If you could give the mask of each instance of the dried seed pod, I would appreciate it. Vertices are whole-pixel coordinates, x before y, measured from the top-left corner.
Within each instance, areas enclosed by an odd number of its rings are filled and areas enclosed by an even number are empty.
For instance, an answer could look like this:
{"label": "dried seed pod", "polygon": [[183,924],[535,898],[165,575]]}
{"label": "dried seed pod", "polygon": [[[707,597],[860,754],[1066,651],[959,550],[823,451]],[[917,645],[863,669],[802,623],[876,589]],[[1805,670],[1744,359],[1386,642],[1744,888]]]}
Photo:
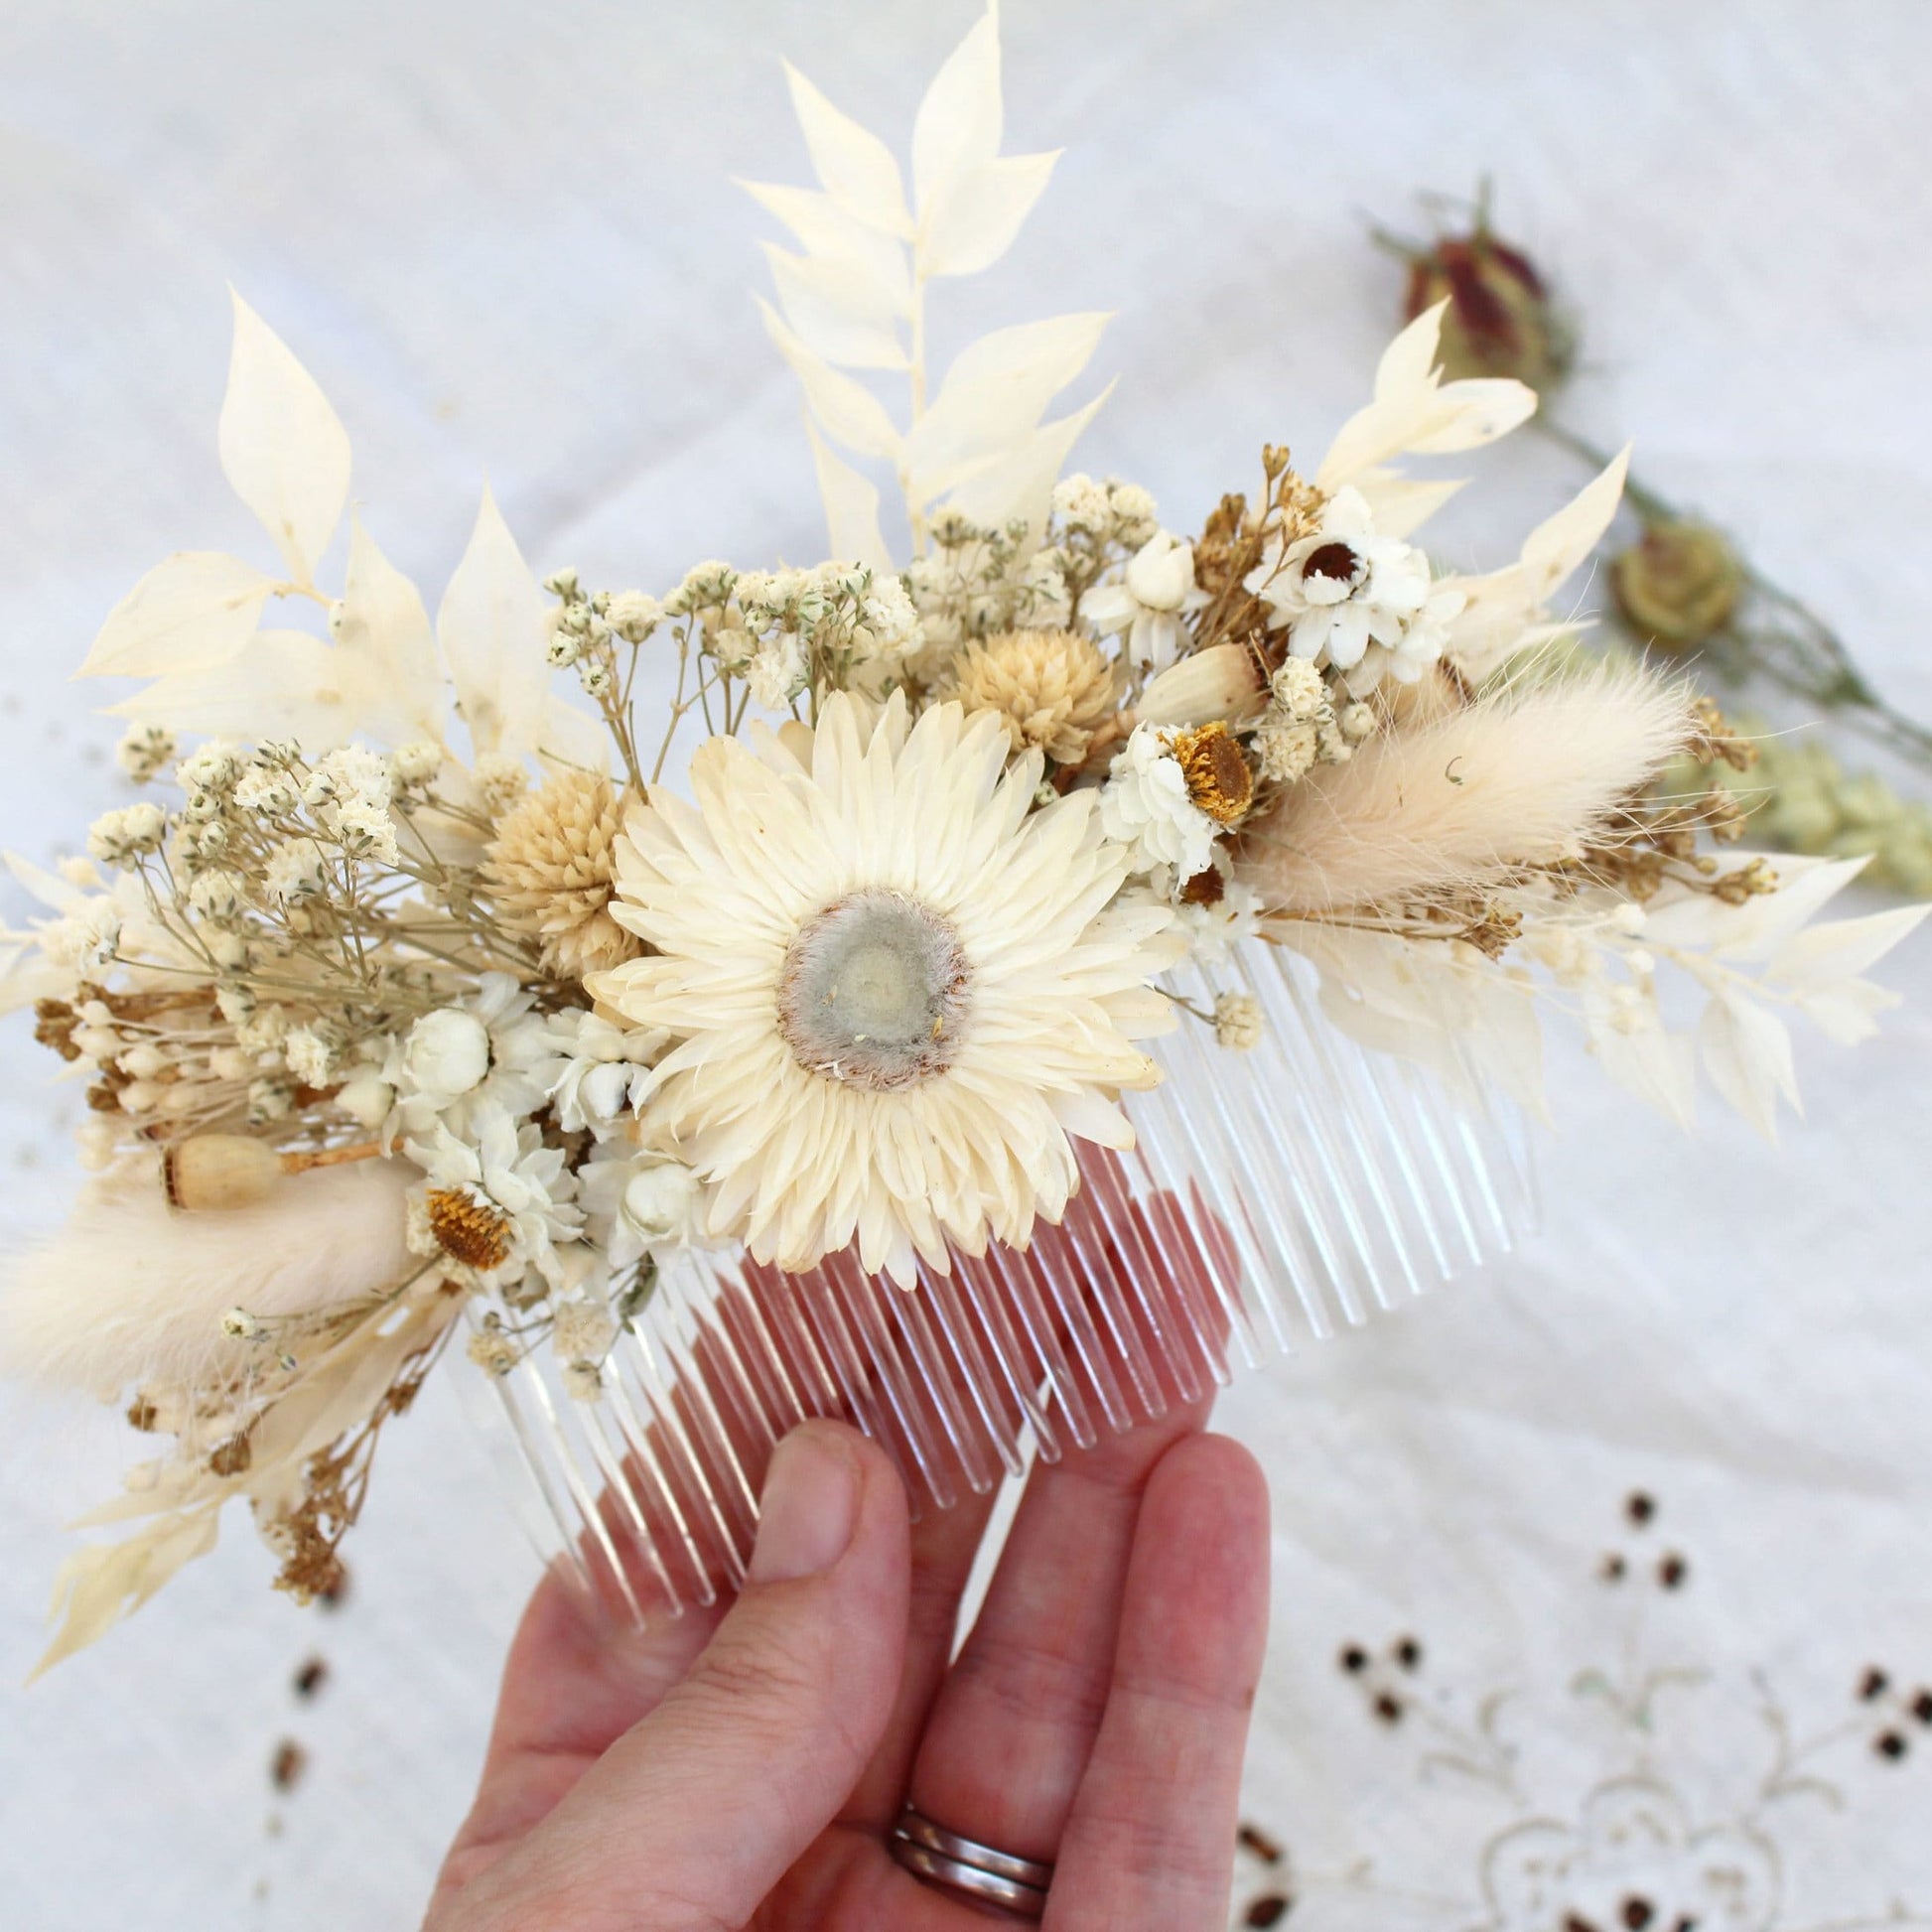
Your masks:
{"label": "dried seed pod", "polygon": [[162,1154],[162,1187],[171,1206],[185,1210],[226,1210],[261,1202],[282,1176],[376,1157],[383,1151],[378,1143],[304,1152],[280,1153],[259,1139],[243,1135],[202,1134],[172,1142]]}

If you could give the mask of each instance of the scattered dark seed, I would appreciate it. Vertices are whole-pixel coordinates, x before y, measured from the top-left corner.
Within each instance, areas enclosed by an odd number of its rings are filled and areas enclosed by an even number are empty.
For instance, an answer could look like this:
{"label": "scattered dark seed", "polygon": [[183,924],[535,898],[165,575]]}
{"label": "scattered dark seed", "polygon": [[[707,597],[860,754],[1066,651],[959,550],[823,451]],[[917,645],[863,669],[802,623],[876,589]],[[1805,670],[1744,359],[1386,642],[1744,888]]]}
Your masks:
{"label": "scattered dark seed", "polygon": [[1878,1734],[1873,1741],[1872,1748],[1881,1757],[1895,1762],[1905,1757],[1909,1749],[1908,1739],[1897,1730],[1887,1730]]}
{"label": "scattered dark seed", "polygon": [[1401,1720],[1405,1708],[1400,1700],[1392,1694],[1385,1692],[1375,1698],[1372,1708],[1376,1717],[1386,1724],[1393,1725]]}
{"label": "scattered dark seed", "polygon": [[1413,1672],[1421,1666],[1423,1656],[1422,1645],[1413,1637],[1402,1637],[1394,1646],[1394,1656],[1403,1669]]}
{"label": "scattered dark seed", "polygon": [[1238,1828],[1237,1838],[1239,1845],[1264,1863],[1272,1865],[1280,1863],[1284,1855],[1282,1845],[1261,1829],[1251,1824],[1244,1823]]}
{"label": "scattered dark seed", "polygon": [[1258,1896],[1249,1904],[1243,1920],[1244,1925],[1251,1928],[1264,1928],[1276,1926],[1286,1918],[1293,1905],[1293,1898],[1287,1893],[1274,1892]]}
{"label": "scattered dark seed", "polygon": [[1642,1526],[1649,1523],[1656,1515],[1657,1507],[1655,1499],[1646,1492],[1640,1490],[1631,1493],[1625,1501],[1625,1514],[1634,1525]]}
{"label": "scattered dark seed", "polygon": [[319,1656],[313,1656],[303,1663],[297,1671],[293,1680],[293,1688],[297,1696],[306,1699],[314,1697],[326,1682],[329,1675],[329,1667],[325,1659]]}
{"label": "scattered dark seed", "polygon": [[1621,1923],[1632,1932],[1641,1932],[1650,1925],[1655,1915],[1655,1910],[1650,1901],[1640,1895],[1631,1895],[1623,1900],[1620,1909]]}
{"label": "scattered dark seed", "polygon": [[1358,1674],[1366,1669],[1370,1660],[1367,1652],[1360,1645],[1348,1644],[1339,1654],[1338,1662],[1341,1669],[1350,1674]]}
{"label": "scattered dark seed", "polygon": [[1663,1558],[1658,1567],[1658,1580],[1665,1588],[1676,1589],[1682,1586],[1688,1575],[1688,1562],[1680,1555],[1672,1553]]}
{"label": "scattered dark seed", "polygon": [[285,1793],[294,1789],[306,1771],[309,1756],[303,1746],[293,1739],[285,1738],[277,1746],[271,1761],[270,1771],[271,1783],[276,1790]]}

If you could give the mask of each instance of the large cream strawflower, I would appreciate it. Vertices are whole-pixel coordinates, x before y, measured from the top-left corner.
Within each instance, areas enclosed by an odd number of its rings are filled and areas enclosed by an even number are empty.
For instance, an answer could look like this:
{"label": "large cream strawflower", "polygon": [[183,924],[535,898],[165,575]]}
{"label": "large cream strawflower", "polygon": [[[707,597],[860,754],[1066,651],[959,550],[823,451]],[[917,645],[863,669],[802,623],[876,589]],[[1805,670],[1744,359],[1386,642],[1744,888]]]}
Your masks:
{"label": "large cream strawflower", "polygon": [[910,724],[902,695],[878,710],[841,694],[828,700],[807,748],[801,733],[708,740],[691,760],[692,804],[658,788],[629,818],[619,848],[616,917],[657,950],[590,980],[593,995],[630,1019],[683,1036],[654,1070],[640,1132],[713,1182],[710,1232],[744,1239],[756,1259],[799,1271],[856,1241],[862,1265],[909,1284],[919,1257],[945,1271],[948,1241],[973,1254],[991,1237],[1024,1245],[1037,1215],[1057,1222],[1079,1178],[1070,1136],[1125,1150],[1133,1139],[1114,1094],[1158,1081],[1156,1064],[1131,1042],[1171,1027],[1169,1003],[1147,983],[1176,955],[1167,907],[1116,903],[1129,854],[1103,838],[1086,792],[1029,813],[1043,767],[1036,752],[1004,768],[1009,749],[1002,719],[940,703]]}

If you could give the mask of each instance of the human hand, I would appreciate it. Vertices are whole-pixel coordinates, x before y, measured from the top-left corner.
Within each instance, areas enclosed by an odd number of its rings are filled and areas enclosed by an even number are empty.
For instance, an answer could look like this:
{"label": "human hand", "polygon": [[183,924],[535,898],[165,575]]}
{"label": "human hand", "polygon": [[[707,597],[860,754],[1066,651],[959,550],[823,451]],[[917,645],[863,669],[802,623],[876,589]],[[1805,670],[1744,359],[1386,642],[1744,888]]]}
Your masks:
{"label": "human hand", "polygon": [[843,1424],[811,1422],[787,1437],[772,1458],[749,1585],[727,1610],[655,1620],[642,1634],[612,1627],[555,1575],[537,1589],[510,1654],[480,1792],[441,1872],[425,1932],[965,1932],[1007,1915],[914,1876],[892,1859],[888,1842],[906,1801],[956,1835],[1055,1867],[1043,1915],[1046,1932],[1220,1932],[1227,1910],[1238,1779],[1267,1623],[1267,1502],[1260,1469],[1232,1441],[1202,1434],[1204,1403],[1033,1471],[978,1619],[953,1660],[958,1604],[991,1512],[991,1498],[969,1501],[909,1528],[902,1486],[880,1449]]}

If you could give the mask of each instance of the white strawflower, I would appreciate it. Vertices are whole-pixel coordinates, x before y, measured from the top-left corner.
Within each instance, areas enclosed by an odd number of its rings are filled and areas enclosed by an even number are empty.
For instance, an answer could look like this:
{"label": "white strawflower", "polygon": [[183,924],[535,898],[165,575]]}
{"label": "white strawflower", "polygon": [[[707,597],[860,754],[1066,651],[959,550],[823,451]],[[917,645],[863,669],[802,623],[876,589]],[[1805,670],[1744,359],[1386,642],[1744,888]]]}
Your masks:
{"label": "white strawflower", "polygon": [[558,1113],[559,1123],[567,1133],[602,1129],[637,1107],[647,1089],[650,1065],[661,1055],[671,1036],[660,1029],[624,1029],[588,1010],[576,1009],[553,1017],[548,1028],[554,1053],[533,1070]]}
{"label": "white strawflower", "polygon": [[1079,1175],[1069,1136],[1128,1146],[1114,1091],[1153,1083],[1159,1070],[1131,1041],[1171,1025],[1167,1002],[1148,984],[1173,956],[1164,908],[1115,905],[1128,855],[1101,837],[1088,792],[1030,811],[1043,763],[1035,752],[1013,761],[1001,721],[941,702],[912,722],[901,693],[875,713],[838,692],[821,709],[808,768],[773,744],[763,758],[733,738],[710,739],[691,759],[694,807],[636,814],[620,849],[619,889],[634,927],[656,950],[588,981],[592,995],[640,1025],[664,1027],[682,1040],[657,1065],[639,1129],[647,1145],[675,1147],[711,1190],[706,1232],[744,1239],[756,1260],[800,1270],[856,1241],[862,1266],[910,1283],[919,1259],[945,1270],[948,1239],[973,1252],[988,1236],[1024,1246],[1038,1215],[1057,1220]]}
{"label": "white strawflower", "polygon": [[439,1121],[428,1139],[406,1141],[403,1152],[429,1175],[428,1209],[442,1247],[488,1278],[512,1277],[532,1266],[554,1287],[562,1283],[564,1271],[556,1247],[577,1240],[583,1224],[564,1151],[546,1146],[540,1129],[532,1123],[518,1124],[501,1105],[485,1099],[474,1108],[462,1139]]}
{"label": "white strawflower", "polygon": [[115,958],[122,928],[122,915],[113,900],[104,898],[86,901],[41,929],[41,948],[51,964],[87,971],[106,966]]}
{"label": "white strawflower", "polygon": [[1368,704],[1357,701],[1345,707],[1337,714],[1336,725],[1343,738],[1352,744],[1361,742],[1370,736],[1376,728],[1376,714]]}
{"label": "white strawflower", "polygon": [[375,1066],[363,1066],[342,1083],[335,1096],[335,1105],[370,1132],[379,1131],[394,1105],[394,1090]]}
{"label": "white strawflower", "polygon": [[1082,616],[1103,634],[1126,633],[1126,656],[1133,665],[1160,669],[1175,660],[1185,636],[1184,616],[1206,604],[1206,596],[1195,586],[1192,546],[1159,530],[1129,560],[1123,582],[1095,587],[1082,602]]}
{"label": "white strawflower", "polygon": [[681,1162],[655,1155],[626,1152],[591,1161],[580,1176],[580,1194],[593,1240],[598,1241],[614,1271],[628,1268],[648,1253],[690,1243],[700,1236],[705,1191],[700,1177]]}
{"label": "white strawflower", "polygon": [[537,1111],[545,1101],[544,1065],[555,1057],[548,1024],[534,1009],[534,1001],[509,975],[493,972],[482,974],[477,989],[462,1005],[439,1009],[419,1020],[404,1039],[395,1043],[380,1071],[397,1093],[396,1129],[420,1136],[433,1134],[439,1123],[458,1135],[468,1135],[480,1108],[493,1107],[518,1120]]}
{"label": "white strawflower", "polygon": [[1245,583],[1269,608],[1271,625],[1287,628],[1292,656],[1340,670],[1351,696],[1364,697],[1387,674],[1407,683],[1417,680],[1443,654],[1450,621],[1462,609],[1463,593],[1451,589],[1434,593],[1427,556],[1417,547],[1376,531],[1371,507],[1358,489],[1346,484],[1322,503],[1314,529],[1251,571]]}
{"label": "white strawflower", "polygon": [[1230,992],[1217,998],[1213,1010],[1213,1024],[1218,1044],[1233,1050],[1246,1051],[1258,1045],[1265,1032],[1264,1016],[1258,1001],[1250,995]]}
{"label": "white strawflower", "polygon": [[455,1007],[432,1012],[416,1022],[403,1047],[403,1061],[416,1092],[440,1101],[470,1093],[483,1082],[489,1069],[489,1038],[486,1027],[474,1014]]}
{"label": "white strawflower", "polygon": [[119,868],[130,867],[141,857],[159,850],[166,831],[166,815],[159,805],[146,802],[104,813],[91,825],[87,837],[88,852],[98,863]]}
{"label": "white strawflower", "polygon": [[1131,869],[1142,873],[1167,865],[1183,881],[1211,866],[1218,827],[1211,817],[1191,801],[1186,776],[1159,727],[1143,723],[1132,733],[1125,748],[1111,761],[1108,778],[1099,790],[1099,818],[1107,837],[1132,853]]}

